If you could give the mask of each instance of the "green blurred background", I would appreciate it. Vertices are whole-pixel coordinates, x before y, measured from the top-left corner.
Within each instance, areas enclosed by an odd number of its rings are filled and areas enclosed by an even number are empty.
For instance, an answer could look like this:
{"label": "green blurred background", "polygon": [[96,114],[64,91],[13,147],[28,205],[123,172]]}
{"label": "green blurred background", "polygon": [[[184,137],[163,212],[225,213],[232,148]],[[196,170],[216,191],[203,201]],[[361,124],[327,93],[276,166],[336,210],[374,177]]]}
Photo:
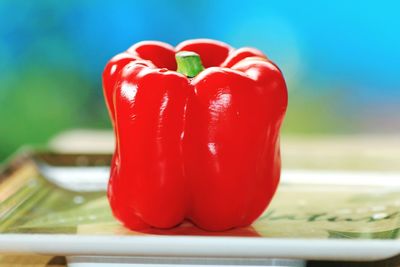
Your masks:
{"label": "green blurred background", "polygon": [[93,128],[102,129],[111,128],[103,100],[101,85],[101,72],[108,59],[140,40],[161,40],[174,45],[189,38],[211,38],[224,41],[235,47],[253,46],[262,50],[280,66],[287,80],[289,91],[289,109],[283,129],[283,134],[304,135],[313,135],[367,133],[373,134],[400,133],[400,20],[398,14],[400,4],[395,1],[337,1],[330,3],[315,1],[244,1],[180,1],[74,1],[20,1],[2,0],[0,7],[0,162],[23,144],[45,144],[51,137],[64,130],[75,128]]}

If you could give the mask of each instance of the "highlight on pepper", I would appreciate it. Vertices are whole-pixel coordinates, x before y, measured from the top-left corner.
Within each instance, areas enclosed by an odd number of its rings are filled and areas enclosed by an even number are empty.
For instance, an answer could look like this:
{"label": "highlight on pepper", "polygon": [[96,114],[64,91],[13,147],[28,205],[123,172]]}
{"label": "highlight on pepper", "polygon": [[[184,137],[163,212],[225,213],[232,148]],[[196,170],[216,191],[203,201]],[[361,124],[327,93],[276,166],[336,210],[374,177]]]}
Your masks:
{"label": "highlight on pepper", "polygon": [[281,165],[279,138],[280,128],[286,112],[288,97],[284,78],[278,67],[257,49],[247,47],[235,49],[220,41],[206,39],[186,40],[175,47],[155,40],[140,42],[110,60],[103,71],[103,90],[116,138],[116,147],[112,162],[108,190],[109,203],[115,217],[129,229],[138,230],[151,227],[160,228],[172,228],[187,220],[204,230],[219,231],[251,225],[268,206],[279,184]]}

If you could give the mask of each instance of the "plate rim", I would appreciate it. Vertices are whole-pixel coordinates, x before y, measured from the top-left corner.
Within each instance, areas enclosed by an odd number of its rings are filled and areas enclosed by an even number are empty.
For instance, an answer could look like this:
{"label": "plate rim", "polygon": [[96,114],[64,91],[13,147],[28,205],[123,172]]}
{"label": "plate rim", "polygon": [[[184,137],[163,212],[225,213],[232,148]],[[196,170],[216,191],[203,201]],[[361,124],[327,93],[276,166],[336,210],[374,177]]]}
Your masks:
{"label": "plate rim", "polygon": [[386,240],[311,239],[271,238],[237,237],[225,236],[221,237],[187,236],[158,236],[154,235],[132,236],[92,235],[84,235],[76,236],[69,234],[0,234],[0,253],[33,253],[53,255],[96,255],[119,256],[170,256],[193,257],[221,257],[230,258],[234,257],[249,258],[286,258],[316,260],[344,260],[373,261],[385,259],[400,255],[400,239]]}

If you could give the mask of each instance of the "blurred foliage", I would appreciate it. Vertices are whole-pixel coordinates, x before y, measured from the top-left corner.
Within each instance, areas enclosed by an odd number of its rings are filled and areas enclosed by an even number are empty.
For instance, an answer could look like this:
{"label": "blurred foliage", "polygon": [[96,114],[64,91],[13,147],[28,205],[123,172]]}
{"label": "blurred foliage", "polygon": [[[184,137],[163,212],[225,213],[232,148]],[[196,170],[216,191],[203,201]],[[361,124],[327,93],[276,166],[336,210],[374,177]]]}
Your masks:
{"label": "blurred foliage", "polygon": [[348,133],[347,134],[358,132],[360,127],[357,123],[356,113],[353,108],[342,104],[346,102],[347,96],[347,92],[338,88],[335,90],[328,90],[321,85],[311,83],[308,87],[304,85],[300,87],[293,85],[289,87],[289,103],[285,119],[282,128],[282,134],[313,135],[338,134]]}
{"label": "blurred foliage", "polygon": [[56,69],[47,70],[45,75],[33,67],[21,70],[20,76],[10,79],[7,83],[8,90],[2,91],[0,102],[1,110],[0,159],[5,157],[15,150],[20,144],[45,144],[49,138],[59,132],[70,128],[83,127],[87,127],[94,128],[99,127],[103,128],[109,126],[108,118],[99,86],[92,84],[79,74],[75,73],[63,73]]}

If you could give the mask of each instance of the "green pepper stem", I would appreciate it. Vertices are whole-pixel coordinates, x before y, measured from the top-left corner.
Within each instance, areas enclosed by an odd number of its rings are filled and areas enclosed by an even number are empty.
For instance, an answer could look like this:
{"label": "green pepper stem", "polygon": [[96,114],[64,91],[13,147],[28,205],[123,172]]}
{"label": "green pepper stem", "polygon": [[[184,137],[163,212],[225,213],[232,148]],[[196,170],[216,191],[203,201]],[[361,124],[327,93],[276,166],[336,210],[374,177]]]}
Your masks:
{"label": "green pepper stem", "polygon": [[200,73],[204,68],[201,61],[200,57],[197,53],[189,51],[181,51],[175,54],[175,56],[177,64],[177,72],[181,73],[190,78],[194,77]]}

